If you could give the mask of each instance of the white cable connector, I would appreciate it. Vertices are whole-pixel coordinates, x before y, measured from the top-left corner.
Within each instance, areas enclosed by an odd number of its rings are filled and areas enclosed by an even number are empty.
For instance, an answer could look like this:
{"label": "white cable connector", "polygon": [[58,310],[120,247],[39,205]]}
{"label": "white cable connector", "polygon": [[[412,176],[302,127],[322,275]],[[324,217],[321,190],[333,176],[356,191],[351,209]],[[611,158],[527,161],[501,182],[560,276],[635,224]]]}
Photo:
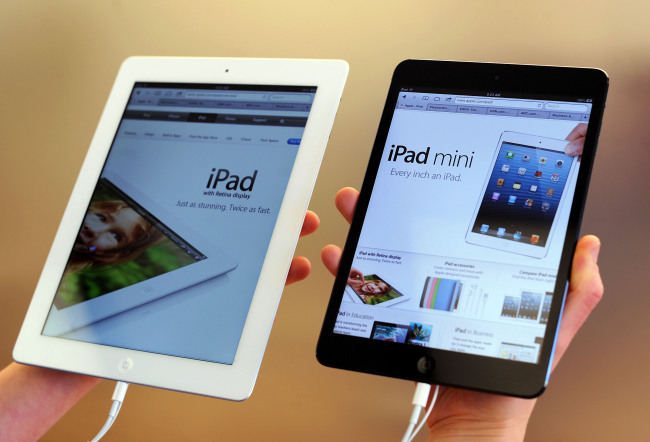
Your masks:
{"label": "white cable connector", "polygon": [[432,400],[426,413],[418,425],[418,420],[420,416],[421,410],[425,408],[427,403],[431,387],[431,385],[423,383],[418,383],[413,398],[412,403],[414,407],[409,421],[409,425],[402,439],[402,442],[411,442],[415,436],[420,430],[426,421],[430,414],[436,401],[439,389],[439,386],[435,386],[434,394]]}
{"label": "white cable connector", "polygon": [[416,386],[416,388],[412,402],[413,405],[418,405],[422,407],[422,408],[426,407],[431,387],[431,384],[419,383]]}
{"label": "white cable connector", "polygon": [[92,440],[92,442],[96,442],[100,440],[108,431],[114,422],[121,408],[129,384],[124,382],[118,381],[115,387],[112,397],[113,402],[111,408],[109,412],[109,416],[106,422],[102,428],[96,436]]}

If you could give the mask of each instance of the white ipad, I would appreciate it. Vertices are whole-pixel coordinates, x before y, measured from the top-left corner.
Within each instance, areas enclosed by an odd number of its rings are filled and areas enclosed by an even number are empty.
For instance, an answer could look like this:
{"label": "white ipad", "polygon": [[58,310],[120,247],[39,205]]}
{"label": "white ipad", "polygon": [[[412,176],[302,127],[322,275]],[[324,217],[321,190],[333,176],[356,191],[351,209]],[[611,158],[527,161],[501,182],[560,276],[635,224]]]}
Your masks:
{"label": "white ipad", "polygon": [[537,258],[545,257],[567,193],[565,189],[572,180],[578,157],[566,155],[564,149],[569,141],[528,134],[505,131],[501,136],[479,199],[466,235],[467,242],[478,245]]}
{"label": "white ipad", "polygon": [[346,62],[333,60],[296,60],[136,57],[123,62],[60,225],[13,352],[17,362],[175,390],[237,400],[247,399],[252,390],[348,71]]}

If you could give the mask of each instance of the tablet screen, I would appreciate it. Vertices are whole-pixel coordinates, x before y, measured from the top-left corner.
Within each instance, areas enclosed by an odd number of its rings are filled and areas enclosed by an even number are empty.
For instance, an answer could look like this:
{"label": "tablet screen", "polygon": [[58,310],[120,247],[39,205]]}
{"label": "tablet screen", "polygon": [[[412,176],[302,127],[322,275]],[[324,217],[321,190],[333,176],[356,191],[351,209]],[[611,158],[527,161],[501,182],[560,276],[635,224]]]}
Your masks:
{"label": "tablet screen", "polygon": [[210,84],[136,83],[116,132],[111,149],[85,215],[43,331],[45,335],[118,347],[228,364],[232,363],[279,211],[316,92],[313,86],[261,86]]}
{"label": "tablet screen", "polygon": [[[579,165],[578,158],[564,154],[568,134],[589,120],[591,105],[588,100],[558,101],[552,97],[488,97],[460,90],[439,91],[415,87],[402,87],[397,98],[381,155],[371,167],[377,167],[364,220],[358,238],[344,296],[338,310],[333,333],[371,339],[381,339],[401,345],[413,345],[496,358],[515,359],[529,363],[538,362],[548,320],[548,311],[562,252]],[[349,289],[356,293],[379,302],[356,302]],[[404,301],[397,303],[380,302],[398,293]]]}
{"label": "tablet screen", "polygon": [[561,152],[524,145],[502,142],[499,148],[496,160],[482,199],[475,222],[471,232],[530,244],[537,247],[545,247],[567,180],[573,158]]}

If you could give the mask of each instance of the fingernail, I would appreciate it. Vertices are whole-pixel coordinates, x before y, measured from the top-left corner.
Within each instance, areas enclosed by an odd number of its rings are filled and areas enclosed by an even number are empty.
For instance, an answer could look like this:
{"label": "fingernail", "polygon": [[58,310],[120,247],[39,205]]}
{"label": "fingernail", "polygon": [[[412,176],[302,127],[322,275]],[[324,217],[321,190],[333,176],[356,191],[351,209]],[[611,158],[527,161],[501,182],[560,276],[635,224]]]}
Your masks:
{"label": "fingernail", "polygon": [[600,241],[598,241],[592,248],[591,252],[592,256],[594,262],[597,263],[601,245]]}
{"label": "fingernail", "polygon": [[578,151],[576,144],[572,143],[570,143],[566,145],[565,149],[565,153],[572,156],[577,154],[577,149]]}

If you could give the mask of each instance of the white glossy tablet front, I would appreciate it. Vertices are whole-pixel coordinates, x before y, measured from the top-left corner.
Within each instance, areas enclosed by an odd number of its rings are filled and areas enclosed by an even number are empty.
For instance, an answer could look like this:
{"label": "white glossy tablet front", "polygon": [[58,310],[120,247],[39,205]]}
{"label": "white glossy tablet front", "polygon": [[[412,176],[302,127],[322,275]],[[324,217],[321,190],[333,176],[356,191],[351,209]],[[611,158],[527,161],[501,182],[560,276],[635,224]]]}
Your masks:
{"label": "white glossy tablet front", "polygon": [[125,61],[113,89],[53,245],[14,352],[16,361],[161,387],[233,399],[245,399],[252,389],[347,73],[347,65],[341,61],[136,58]]}

